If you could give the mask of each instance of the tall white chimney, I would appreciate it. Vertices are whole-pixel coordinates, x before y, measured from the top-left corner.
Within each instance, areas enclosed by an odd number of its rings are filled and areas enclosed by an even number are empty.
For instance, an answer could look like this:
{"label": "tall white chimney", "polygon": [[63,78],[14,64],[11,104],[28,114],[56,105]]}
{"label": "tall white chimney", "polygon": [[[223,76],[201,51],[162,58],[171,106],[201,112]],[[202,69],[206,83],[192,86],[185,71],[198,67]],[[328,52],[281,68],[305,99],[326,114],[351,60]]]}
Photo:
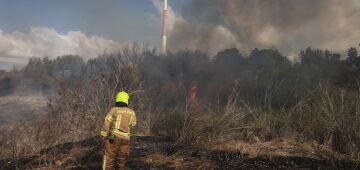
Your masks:
{"label": "tall white chimney", "polygon": [[167,52],[167,23],[168,7],[167,0],[164,0],[163,18],[162,29],[162,54],[166,54]]}

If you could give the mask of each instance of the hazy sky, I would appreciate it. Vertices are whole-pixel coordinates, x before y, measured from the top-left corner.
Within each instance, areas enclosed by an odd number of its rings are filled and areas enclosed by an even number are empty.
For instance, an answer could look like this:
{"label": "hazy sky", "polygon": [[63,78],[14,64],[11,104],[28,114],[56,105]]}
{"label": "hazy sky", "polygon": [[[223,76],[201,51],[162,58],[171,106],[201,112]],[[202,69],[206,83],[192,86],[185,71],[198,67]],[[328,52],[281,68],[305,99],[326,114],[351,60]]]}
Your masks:
{"label": "hazy sky", "polygon": [[[101,42],[103,46],[114,46],[116,49],[117,43],[138,42],[146,42],[156,47],[160,44],[161,38],[160,14],[158,10],[155,6],[158,0],[0,0],[0,47],[0,57],[30,57],[33,55],[50,55],[50,57],[56,57],[51,55],[61,55],[61,52],[70,52],[79,51],[69,46],[91,43],[87,47],[97,46]],[[0,69],[11,68],[14,63],[22,64],[24,62],[19,59],[8,59],[0,58]],[[180,9],[184,0],[170,0],[169,5],[175,10]],[[111,51],[110,47],[103,49],[93,49],[94,55],[107,50]],[[94,56],[86,57],[84,58],[90,58]],[[85,54],[80,51],[80,54]]]}
{"label": "hazy sky", "polygon": [[[139,41],[159,39],[159,25],[155,25],[149,17],[152,15],[159,15],[151,0],[64,0],[0,0],[0,28],[5,32],[10,32],[17,31],[26,32],[32,27],[46,27],[55,29],[59,34],[65,34],[70,31],[80,31],[88,35],[96,35],[111,39],[118,41]],[[180,7],[184,0],[170,0],[169,4],[174,7]]]}

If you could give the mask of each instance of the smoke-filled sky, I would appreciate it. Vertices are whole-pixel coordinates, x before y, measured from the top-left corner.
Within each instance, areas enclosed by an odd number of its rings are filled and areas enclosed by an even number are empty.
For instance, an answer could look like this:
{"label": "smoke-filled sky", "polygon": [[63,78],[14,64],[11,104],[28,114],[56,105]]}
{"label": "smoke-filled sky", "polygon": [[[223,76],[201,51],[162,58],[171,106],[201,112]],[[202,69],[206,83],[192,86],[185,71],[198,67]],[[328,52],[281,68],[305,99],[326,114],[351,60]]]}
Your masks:
{"label": "smoke-filled sky", "polygon": [[[247,53],[252,49],[256,47],[260,48],[277,47],[285,54],[297,52],[309,46],[321,48],[327,48],[334,51],[342,52],[351,46],[357,46],[360,42],[360,0],[169,0],[170,7],[169,30],[169,46],[170,50],[188,49],[204,51],[212,55],[225,48],[238,47],[242,53]],[[87,59],[92,58],[104,53],[110,53],[118,51],[122,45],[136,41],[149,43],[151,47],[159,47],[161,39],[161,16],[162,0],[108,0],[104,1],[94,0],[36,0],[32,1],[26,0],[0,0],[0,69],[11,69],[14,64],[22,65],[26,63],[24,59],[35,56],[40,57],[46,56],[53,57],[66,54],[77,54]]]}
{"label": "smoke-filled sky", "polygon": [[284,53],[296,52],[309,46],[321,48],[326,48],[337,51],[343,51],[352,46],[357,46],[360,42],[360,0],[224,0],[194,0],[188,2],[176,18],[175,29],[172,33],[171,47],[197,49],[214,53],[224,48],[236,47],[245,52],[257,47],[264,48],[273,47],[277,47]]}

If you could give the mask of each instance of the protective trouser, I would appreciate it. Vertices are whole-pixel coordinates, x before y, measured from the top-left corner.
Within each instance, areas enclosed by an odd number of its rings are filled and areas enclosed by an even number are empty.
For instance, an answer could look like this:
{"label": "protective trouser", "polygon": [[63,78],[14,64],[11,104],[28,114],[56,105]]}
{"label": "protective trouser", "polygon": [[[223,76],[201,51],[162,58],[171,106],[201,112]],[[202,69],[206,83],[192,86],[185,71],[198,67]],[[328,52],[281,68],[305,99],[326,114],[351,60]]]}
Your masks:
{"label": "protective trouser", "polygon": [[116,137],[115,136],[113,143],[110,143],[107,139],[105,145],[104,149],[103,168],[103,170],[113,170],[115,167],[115,162],[117,161],[118,166],[120,170],[125,170],[126,165],[126,159],[129,155],[130,147],[130,141]]}

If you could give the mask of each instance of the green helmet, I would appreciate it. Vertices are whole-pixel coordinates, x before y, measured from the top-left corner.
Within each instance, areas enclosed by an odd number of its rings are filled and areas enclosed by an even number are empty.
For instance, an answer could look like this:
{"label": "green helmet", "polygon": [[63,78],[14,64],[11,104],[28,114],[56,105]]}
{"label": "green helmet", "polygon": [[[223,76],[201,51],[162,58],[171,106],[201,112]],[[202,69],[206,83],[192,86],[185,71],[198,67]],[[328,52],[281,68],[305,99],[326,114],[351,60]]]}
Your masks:
{"label": "green helmet", "polygon": [[119,92],[116,96],[116,102],[122,102],[128,104],[129,96],[129,94],[123,91]]}

